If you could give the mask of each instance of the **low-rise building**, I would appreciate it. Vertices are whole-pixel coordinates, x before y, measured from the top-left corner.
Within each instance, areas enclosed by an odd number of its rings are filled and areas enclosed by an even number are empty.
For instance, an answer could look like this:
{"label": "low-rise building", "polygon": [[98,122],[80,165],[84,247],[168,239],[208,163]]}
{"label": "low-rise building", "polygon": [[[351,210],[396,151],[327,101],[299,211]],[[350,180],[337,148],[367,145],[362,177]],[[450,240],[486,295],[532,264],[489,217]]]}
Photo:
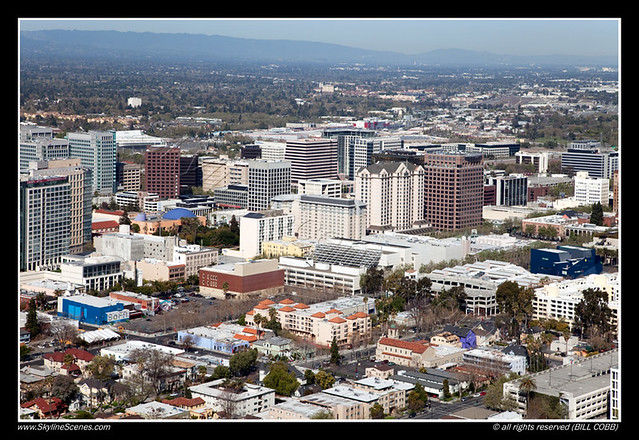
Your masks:
{"label": "low-rise building", "polygon": [[573,326],[575,322],[575,308],[583,299],[583,292],[588,289],[600,290],[606,293],[608,307],[612,310],[611,327],[617,334],[620,314],[621,294],[619,273],[606,273],[604,274],[595,274],[580,278],[549,283],[535,289],[535,295],[532,302],[533,310],[533,319],[556,319]]}
{"label": "low-rise building", "polygon": [[73,296],[62,296],[58,297],[57,315],[85,323],[97,325],[110,324],[122,321],[129,319],[129,310],[125,308],[123,303],[110,298],[104,298],[88,295],[75,295]]}
{"label": "low-rise building", "polygon": [[495,377],[505,374],[516,373],[522,375],[526,374],[527,361],[526,357],[512,354],[508,354],[498,350],[482,348],[468,350],[463,353],[463,363],[466,368],[475,370],[487,375]]}
{"label": "low-rise building", "polygon": [[238,417],[253,416],[266,411],[275,404],[275,390],[250,383],[244,383],[241,388],[233,388],[224,386],[225,379],[217,380],[189,387],[192,397],[203,399],[206,405],[211,408],[217,413],[223,413],[225,417],[231,418]]}
{"label": "low-rise building", "polygon": [[200,293],[205,296],[223,299],[230,295],[239,298],[266,296],[284,293],[284,269],[279,268],[277,260],[269,259],[227,264],[201,268],[199,272],[199,281]]}
{"label": "low-rise building", "polygon": [[413,368],[435,368],[446,365],[453,365],[461,362],[465,348],[433,344],[426,341],[411,341],[386,337],[381,337],[377,344],[376,351],[376,360],[381,361],[388,361],[403,366]]}
{"label": "low-rise building", "polygon": [[[612,375],[619,366],[619,350],[612,350],[607,352],[591,356],[559,367],[555,367],[528,375],[535,383],[534,393],[558,398],[561,405],[567,409],[566,420],[585,420],[603,418],[608,417],[608,410],[611,404],[611,389]],[[512,399],[517,405],[517,411],[525,414],[529,394],[521,389],[522,378],[504,383],[503,390],[504,397]]]}
{"label": "low-rise building", "polygon": [[309,305],[288,299],[276,303],[270,300],[263,300],[245,315],[247,325],[255,326],[255,316],[260,315],[268,318],[270,309],[274,309],[282,328],[322,346],[330,346],[334,338],[339,346],[343,346],[369,340],[372,333],[372,328],[369,314],[374,308],[373,301],[365,301],[364,297],[357,296],[353,297],[345,297],[330,301]]}

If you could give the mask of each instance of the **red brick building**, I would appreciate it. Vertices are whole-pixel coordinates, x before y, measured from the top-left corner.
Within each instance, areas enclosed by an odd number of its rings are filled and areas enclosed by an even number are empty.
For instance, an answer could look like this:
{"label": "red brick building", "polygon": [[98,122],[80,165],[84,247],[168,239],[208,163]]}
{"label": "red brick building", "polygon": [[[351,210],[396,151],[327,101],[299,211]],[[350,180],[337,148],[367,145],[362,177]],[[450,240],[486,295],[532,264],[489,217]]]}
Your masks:
{"label": "red brick building", "polygon": [[425,183],[425,221],[435,228],[441,230],[455,230],[479,226],[482,222],[482,211],[484,203],[484,194],[483,159],[481,154],[467,154],[452,152],[433,152],[424,155]]}
{"label": "red brick building", "polygon": [[145,167],[146,189],[147,192],[157,193],[161,199],[173,199],[178,198],[180,191],[180,147],[176,146],[169,146],[167,147],[147,147],[145,154]]}
{"label": "red brick building", "polygon": [[199,272],[199,281],[200,293],[205,296],[209,296],[223,299],[229,296],[241,297],[254,296],[263,296],[284,293],[284,269],[279,269],[277,259],[270,260],[260,260],[201,268]]}

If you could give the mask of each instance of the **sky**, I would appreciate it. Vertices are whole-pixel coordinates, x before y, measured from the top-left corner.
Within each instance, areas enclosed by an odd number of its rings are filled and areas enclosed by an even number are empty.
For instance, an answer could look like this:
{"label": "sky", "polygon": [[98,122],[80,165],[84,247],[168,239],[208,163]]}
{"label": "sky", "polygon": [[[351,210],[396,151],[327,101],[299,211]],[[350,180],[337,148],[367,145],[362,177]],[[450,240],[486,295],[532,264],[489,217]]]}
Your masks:
{"label": "sky", "polygon": [[265,19],[128,19],[124,18],[106,19],[74,19],[18,18],[19,30],[67,29],[88,30],[108,30],[165,33],[188,33],[262,39],[281,39],[333,43],[357,48],[394,51],[405,54],[418,54],[438,49],[464,49],[511,55],[586,55],[609,56],[619,55],[621,20],[616,18],[562,19],[545,18],[535,19],[503,18],[487,19],[340,19],[336,18],[316,19],[275,18]]}

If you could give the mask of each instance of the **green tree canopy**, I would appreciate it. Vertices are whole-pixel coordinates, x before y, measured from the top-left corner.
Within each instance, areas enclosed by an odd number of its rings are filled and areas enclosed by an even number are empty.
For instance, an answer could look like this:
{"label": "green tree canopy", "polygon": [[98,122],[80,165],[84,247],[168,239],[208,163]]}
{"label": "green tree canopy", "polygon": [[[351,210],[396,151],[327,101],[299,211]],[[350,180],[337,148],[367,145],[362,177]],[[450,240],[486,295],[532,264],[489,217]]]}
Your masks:
{"label": "green tree canopy", "polygon": [[293,372],[288,371],[288,365],[282,362],[275,362],[271,364],[269,372],[263,380],[264,386],[275,390],[277,394],[285,396],[291,396],[294,391],[299,387],[299,383],[296,378]]}
{"label": "green tree canopy", "polygon": [[248,349],[250,350],[241,351],[232,355],[229,361],[229,368],[232,374],[236,376],[244,376],[251,372],[255,366],[258,354],[256,349]]}

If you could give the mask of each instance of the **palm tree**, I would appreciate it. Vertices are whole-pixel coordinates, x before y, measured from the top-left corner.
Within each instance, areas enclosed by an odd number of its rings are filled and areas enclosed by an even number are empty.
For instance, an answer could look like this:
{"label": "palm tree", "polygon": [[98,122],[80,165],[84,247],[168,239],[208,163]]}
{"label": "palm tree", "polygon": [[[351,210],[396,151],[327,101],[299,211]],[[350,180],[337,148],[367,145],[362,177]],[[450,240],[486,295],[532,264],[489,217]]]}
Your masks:
{"label": "palm tree", "polygon": [[531,391],[536,389],[536,384],[534,380],[530,376],[526,376],[521,379],[520,384],[520,390],[525,392],[526,394],[526,414],[528,410],[529,399]]}

